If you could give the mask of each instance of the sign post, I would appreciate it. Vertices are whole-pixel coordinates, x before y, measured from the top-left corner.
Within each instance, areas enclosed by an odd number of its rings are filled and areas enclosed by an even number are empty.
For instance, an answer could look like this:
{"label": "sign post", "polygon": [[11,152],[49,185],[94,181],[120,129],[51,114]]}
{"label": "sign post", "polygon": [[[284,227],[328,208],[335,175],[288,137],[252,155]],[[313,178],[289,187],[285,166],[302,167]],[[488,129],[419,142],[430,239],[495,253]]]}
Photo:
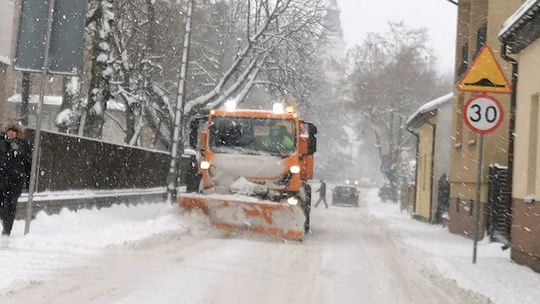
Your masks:
{"label": "sign post", "polygon": [[21,14],[17,44],[15,69],[24,72],[32,72],[41,74],[39,99],[36,111],[37,116],[34,137],[31,172],[28,193],[28,199],[24,234],[29,232],[32,215],[32,206],[34,193],[36,188],[41,131],[42,111],[44,100],[44,87],[46,74],[73,75],[79,75],[82,62],[82,56],[83,36],[85,24],[87,0],[49,0],[37,1],[23,0],[21,7]]}
{"label": "sign post", "polygon": [[504,112],[503,108],[498,100],[488,95],[482,95],[471,98],[465,105],[463,111],[463,118],[465,123],[471,131],[479,134],[479,146],[478,151],[476,199],[474,208],[475,216],[474,244],[473,247],[473,264],[475,264],[477,260],[477,249],[480,236],[481,188],[483,176],[482,172],[483,166],[484,135],[494,131],[503,123]]}
{"label": "sign post", "polygon": [[477,188],[476,186],[475,224],[473,254],[473,264],[477,262],[477,248],[480,230],[480,222],[481,188],[483,176],[483,163],[484,135],[493,132],[502,124],[504,112],[503,108],[498,100],[490,96],[485,93],[506,94],[512,93],[512,88],[491,49],[488,45],[484,45],[479,52],[472,64],[457,84],[457,89],[463,92],[479,93],[480,95],[473,97],[465,104],[463,111],[463,119],[465,123],[472,132],[479,134],[479,145],[477,161]]}

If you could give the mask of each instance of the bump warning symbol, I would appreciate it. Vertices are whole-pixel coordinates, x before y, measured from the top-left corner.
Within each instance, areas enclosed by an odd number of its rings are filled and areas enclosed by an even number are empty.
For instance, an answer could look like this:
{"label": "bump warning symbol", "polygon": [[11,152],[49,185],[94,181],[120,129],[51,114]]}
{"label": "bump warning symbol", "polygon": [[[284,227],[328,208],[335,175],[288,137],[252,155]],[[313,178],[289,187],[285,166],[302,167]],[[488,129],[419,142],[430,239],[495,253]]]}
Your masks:
{"label": "bump warning symbol", "polygon": [[511,86],[494,56],[492,51],[488,46],[484,46],[480,51],[478,55],[461,80],[458,84],[458,90],[463,91],[474,92],[493,93],[508,94],[512,92]]}

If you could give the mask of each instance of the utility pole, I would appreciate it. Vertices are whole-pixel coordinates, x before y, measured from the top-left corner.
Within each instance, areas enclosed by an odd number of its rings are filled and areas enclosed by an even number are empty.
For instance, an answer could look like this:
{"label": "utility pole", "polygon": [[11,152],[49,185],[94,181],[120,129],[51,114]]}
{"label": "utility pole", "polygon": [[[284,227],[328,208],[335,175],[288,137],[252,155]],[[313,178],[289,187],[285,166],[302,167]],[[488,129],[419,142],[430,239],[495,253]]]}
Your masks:
{"label": "utility pole", "polygon": [[187,66],[189,57],[192,17],[192,13],[194,4],[194,0],[189,0],[187,4],[187,9],[183,47],[182,58],[178,83],[177,99],[176,104],[175,120],[173,136],[173,141],[171,153],[171,159],[170,168],[167,180],[167,199],[169,203],[174,199],[178,180],[178,167],[179,159],[184,152],[183,133],[184,118],[185,96],[185,80],[187,72]]}
{"label": "utility pole", "polygon": [[34,134],[34,142],[32,152],[32,157],[30,177],[28,193],[24,234],[29,234],[30,226],[32,219],[34,193],[37,189],[36,188],[37,178],[38,174],[40,142],[41,138],[41,128],[43,109],[45,80],[47,77],[47,68],[49,60],[49,53],[51,38],[51,31],[53,23],[53,19],[55,0],[51,0],[49,3],[49,7],[47,23],[47,33],[45,39],[45,49],[43,63],[43,69],[40,74],[40,93],[36,111],[36,122]]}

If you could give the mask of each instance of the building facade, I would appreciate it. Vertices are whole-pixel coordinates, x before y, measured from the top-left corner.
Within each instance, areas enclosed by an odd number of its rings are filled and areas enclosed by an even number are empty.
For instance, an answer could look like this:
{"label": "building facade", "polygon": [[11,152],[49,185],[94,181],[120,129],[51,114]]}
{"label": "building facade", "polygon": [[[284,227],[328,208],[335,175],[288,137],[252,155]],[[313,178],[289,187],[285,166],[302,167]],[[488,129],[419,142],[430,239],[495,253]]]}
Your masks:
{"label": "building facade", "polygon": [[[452,142],[451,153],[449,227],[450,232],[466,236],[473,237],[476,214],[474,213],[475,207],[478,150],[479,150],[478,140],[479,136],[471,131],[465,126],[462,116],[462,109],[466,101],[478,94],[461,92],[456,89],[454,93],[455,97],[452,124]],[[507,78],[511,78],[512,66],[500,57],[501,44],[498,38],[498,34],[504,21],[522,4],[522,0],[460,0],[458,6],[458,28],[457,32],[455,76],[456,83],[461,79],[478,53],[484,45],[490,46]],[[496,164],[503,167],[508,164],[509,132],[510,122],[507,114],[501,126],[494,132],[485,136],[485,147],[483,152],[484,164],[482,168],[483,182],[481,186],[481,202],[480,211],[481,227],[480,236],[488,227],[488,212],[487,203],[488,199],[489,167]],[[510,107],[510,95],[495,94],[497,99],[502,103],[505,113],[509,113]]]}
{"label": "building facade", "polygon": [[[21,118],[22,73],[14,69],[14,61],[16,48],[21,0],[1,0],[0,5],[0,28],[3,32],[0,36],[0,125],[8,120]],[[61,110],[63,76],[47,75],[43,90],[45,96],[42,115],[42,129],[57,133],[58,129],[54,121]],[[125,113],[124,105],[118,102],[111,102],[105,118],[104,135],[104,141],[121,144],[125,142]],[[39,91],[40,75],[36,74],[30,74],[30,97],[28,105],[28,126],[32,128],[36,126],[36,111]]]}
{"label": "building facade", "polygon": [[10,95],[12,87],[9,75],[12,69],[12,64],[13,62],[16,44],[16,25],[18,21],[19,4],[18,1],[12,0],[4,0],[0,2],[0,28],[2,32],[0,36],[0,122],[2,122],[8,118],[7,100]]}
{"label": "building facade", "polygon": [[540,272],[540,177],[539,140],[540,124],[539,120],[540,112],[540,82],[539,78],[540,68],[540,27],[540,0],[529,0],[508,20],[500,34],[500,38],[506,45],[507,52],[513,55],[519,65],[519,78],[516,90],[516,120],[514,154],[512,203],[512,226],[511,253],[512,259],[521,264],[527,265]]}
{"label": "building facade", "polygon": [[450,168],[451,134],[451,126],[453,94],[448,94],[423,105],[408,119],[406,125],[409,131],[413,133],[417,138],[416,178],[413,214],[416,217],[429,222],[436,223],[445,222],[447,217],[449,199],[445,193],[448,191],[447,180]]}

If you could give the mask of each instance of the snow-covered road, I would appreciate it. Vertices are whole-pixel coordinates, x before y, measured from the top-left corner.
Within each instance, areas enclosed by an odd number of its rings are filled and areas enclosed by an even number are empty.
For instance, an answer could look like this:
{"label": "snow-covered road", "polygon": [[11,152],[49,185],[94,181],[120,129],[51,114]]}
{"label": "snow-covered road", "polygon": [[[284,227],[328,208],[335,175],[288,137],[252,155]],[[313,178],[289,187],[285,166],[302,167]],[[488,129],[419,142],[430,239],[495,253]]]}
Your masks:
{"label": "snow-covered road", "polygon": [[[156,215],[166,228],[160,230],[154,227],[154,235],[126,243],[114,242],[104,249],[80,253],[69,259],[60,254],[50,256],[49,260],[58,259],[66,265],[45,275],[41,274],[31,278],[23,278],[0,291],[0,303],[416,303],[487,303],[486,299],[459,288],[454,282],[440,277],[435,270],[420,266],[421,258],[414,256],[384,222],[371,215],[366,207],[318,209],[313,211],[313,231],[303,243],[280,241],[243,235],[227,236],[206,227],[206,222],[198,220],[177,218],[184,226],[176,229],[169,218],[160,213]],[[135,230],[140,226],[132,223]]]}

